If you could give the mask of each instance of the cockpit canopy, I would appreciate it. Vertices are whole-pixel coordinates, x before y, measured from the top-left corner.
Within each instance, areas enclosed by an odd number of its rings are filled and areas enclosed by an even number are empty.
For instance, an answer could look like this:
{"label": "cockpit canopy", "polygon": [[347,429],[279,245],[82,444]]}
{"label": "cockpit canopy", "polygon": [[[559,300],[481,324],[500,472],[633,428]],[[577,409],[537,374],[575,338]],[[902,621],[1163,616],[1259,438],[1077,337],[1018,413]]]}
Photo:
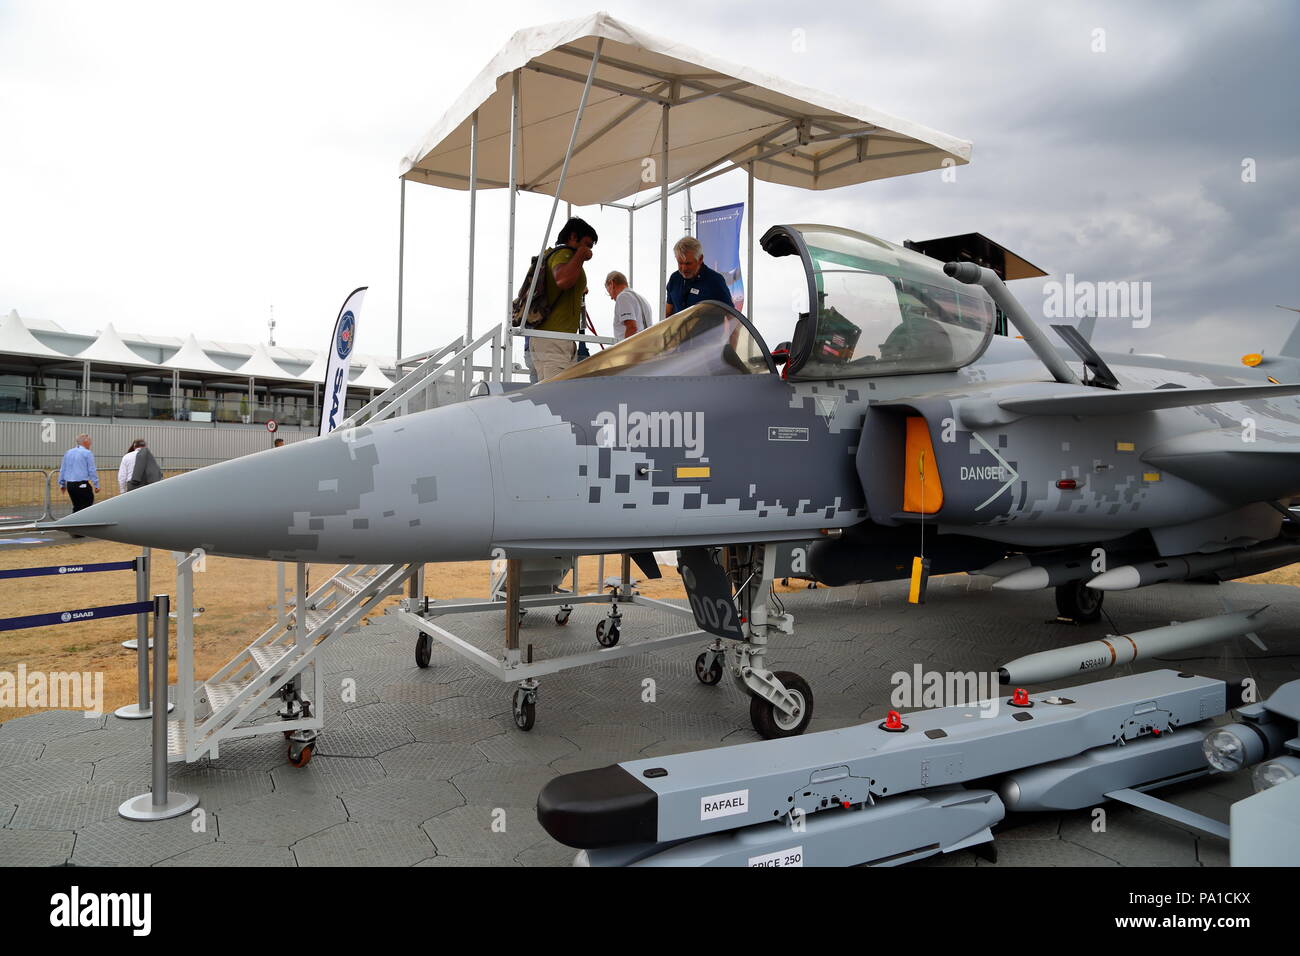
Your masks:
{"label": "cockpit canopy", "polygon": [[718,302],[708,301],[696,304],[618,343],[595,354],[553,377],[549,381],[620,375],[649,377],[766,374],[773,370],[767,347],[745,318],[733,308]]}
{"label": "cockpit canopy", "polygon": [[807,274],[812,314],[801,314],[792,337],[788,379],[825,379],[947,371],[973,363],[986,348],[994,330],[995,308],[985,290],[949,279],[936,260],[864,234],[826,225],[784,225],[771,228],[761,239],[762,248],[773,256],[800,255]]}

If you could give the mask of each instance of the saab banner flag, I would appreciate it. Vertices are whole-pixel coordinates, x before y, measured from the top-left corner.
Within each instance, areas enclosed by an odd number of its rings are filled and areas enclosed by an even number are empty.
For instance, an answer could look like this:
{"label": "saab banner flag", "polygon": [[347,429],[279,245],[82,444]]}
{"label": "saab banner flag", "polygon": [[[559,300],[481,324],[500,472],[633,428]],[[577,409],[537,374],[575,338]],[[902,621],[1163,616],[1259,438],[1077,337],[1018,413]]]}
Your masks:
{"label": "saab banner flag", "polygon": [[360,287],[347,297],[336,321],[330,343],[329,358],[324,386],[320,431],[320,436],[331,432],[345,416],[346,394],[351,358],[356,340],[356,321],[368,287]]}
{"label": "saab banner flag", "polygon": [[696,213],[696,237],[703,247],[705,263],[723,276],[729,287],[735,308],[743,313],[745,296],[740,256],[740,239],[744,202],[730,205],[701,210]]}

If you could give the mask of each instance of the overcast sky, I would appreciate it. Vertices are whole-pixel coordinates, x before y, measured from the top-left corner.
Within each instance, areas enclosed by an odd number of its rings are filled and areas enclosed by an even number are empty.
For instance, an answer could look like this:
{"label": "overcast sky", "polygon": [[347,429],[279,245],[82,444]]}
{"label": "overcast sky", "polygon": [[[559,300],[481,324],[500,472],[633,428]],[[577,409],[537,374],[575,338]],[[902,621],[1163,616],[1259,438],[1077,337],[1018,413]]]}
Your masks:
{"label": "overcast sky", "polygon": [[[395,348],[398,163],[516,29],[590,12],[568,3],[321,2],[81,2],[0,0],[0,308],[90,333],[111,322],[122,330],[257,342],[274,304],[278,344],[323,349],[342,298],[356,285],[369,285],[358,350],[390,356]],[[1289,2],[1025,3],[831,0],[814,4],[609,2],[608,12],[657,34],[973,141],[973,160],[946,183],[937,171],[817,194],[759,183],[756,195],[756,235],[777,222],[823,221],[901,241],[980,230],[1060,279],[1151,282],[1152,322],[1143,330],[1122,319],[1099,322],[1098,346],[1235,361],[1243,351],[1276,351],[1297,316],[1274,306],[1300,306],[1299,5]],[[467,194],[409,187],[405,352],[441,344],[464,329]],[[505,202],[499,189],[480,200],[476,327],[484,331],[505,308]],[[626,265],[626,214],[583,210],[605,235],[592,267],[599,273]],[[638,222],[638,285],[653,298],[658,212],[650,211]],[[696,209],[745,199],[744,176],[732,173],[693,191]],[[549,200],[522,197],[522,248],[537,245]],[[1014,284],[1033,314],[1043,311],[1040,279]],[[756,302],[771,301],[780,279],[757,272]],[[593,294],[592,315],[603,330],[611,307]],[[1242,182],[1246,159],[1254,160],[1255,182]]]}

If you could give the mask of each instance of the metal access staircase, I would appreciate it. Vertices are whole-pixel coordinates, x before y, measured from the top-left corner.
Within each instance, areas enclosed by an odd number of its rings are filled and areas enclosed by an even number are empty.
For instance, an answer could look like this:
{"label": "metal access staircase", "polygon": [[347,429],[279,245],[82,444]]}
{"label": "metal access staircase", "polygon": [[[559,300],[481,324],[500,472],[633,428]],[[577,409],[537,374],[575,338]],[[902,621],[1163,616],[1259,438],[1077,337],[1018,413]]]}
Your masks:
{"label": "metal access staircase", "polygon": [[[216,759],[222,741],[280,732],[289,740],[289,762],[302,766],[310,759],[315,740],[323,725],[323,684],[318,654],[329,636],[346,633],[386,598],[399,592],[423,565],[348,565],[308,594],[304,585],[306,565],[298,565],[299,583],[292,599],[286,600],[282,577],[277,599],[278,621],[204,682],[195,683],[193,669],[192,576],[195,554],[178,561],[176,708],[168,723],[168,760],[193,762],[208,754]],[[481,373],[489,383],[506,380],[507,344],[503,327],[499,324],[467,344],[462,336],[440,348],[402,360],[401,367],[415,366],[390,387],[338,425],[338,429],[354,428],[466,399],[475,373]],[[491,358],[488,366],[474,365],[474,356],[486,348]]]}
{"label": "metal access staircase", "polygon": [[178,706],[168,725],[169,761],[194,761],[207,754],[217,758],[221,741],[282,731],[290,740],[290,762],[305,764],[310,759],[313,742],[322,725],[323,680],[318,658],[325,641],[332,635],[347,633],[368,613],[374,611],[385,598],[401,592],[409,579],[419,571],[419,565],[348,565],[304,597],[285,604],[284,623],[277,622],[208,679],[184,694],[185,669],[178,649]]}

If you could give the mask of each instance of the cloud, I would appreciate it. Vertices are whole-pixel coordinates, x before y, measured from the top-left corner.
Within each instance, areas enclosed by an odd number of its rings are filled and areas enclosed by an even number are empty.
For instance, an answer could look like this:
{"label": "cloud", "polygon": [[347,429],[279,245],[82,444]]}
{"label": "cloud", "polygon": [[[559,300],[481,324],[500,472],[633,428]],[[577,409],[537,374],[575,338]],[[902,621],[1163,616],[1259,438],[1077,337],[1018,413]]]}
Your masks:
{"label": "cloud", "polygon": [[[43,2],[0,7],[0,210],[0,308],[90,331],[111,321],[128,330],[257,341],[274,303],[280,343],[318,348],[347,290],[371,285],[358,345],[362,352],[393,353],[396,316],[398,161],[517,28],[576,15],[559,3],[486,2],[470,8],[412,2],[188,5]],[[1281,342],[1293,316],[1272,306],[1300,304],[1292,253],[1300,215],[1292,49],[1300,14],[1291,4],[844,3],[810,5],[747,3],[700,6],[685,20],[650,2],[615,3],[611,13],[659,34],[975,141],[974,159],[951,184],[930,173],[813,195],[758,184],[757,235],[776,221],[827,221],[901,240],[980,230],[1057,275],[1152,281],[1157,314],[1147,331],[1102,327],[1105,347],[1222,358],[1225,328],[1248,330],[1253,348]],[[465,327],[468,222],[466,195],[408,186],[405,351],[440,345]],[[475,331],[497,322],[506,304],[505,196],[497,190],[479,198]],[[658,215],[656,209],[637,217],[636,284],[656,299]],[[597,270],[627,266],[625,213],[584,209],[603,234]],[[756,301],[793,320],[782,267],[758,253]],[[542,196],[521,198],[516,277],[539,239],[550,205]],[[744,199],[744,177],[733,173],[692,191],[696,208]],[[1015,291],[1031,307],[1041,306],[1041,290],[1026,281]],[[670,239],[680,233],[683,196],[670,205]],[[1257,182],[1240,180],[1245,156],[1258,162]],[[591,311],[602,328],[610,306],[593,296]],[[1094,52],[1097,28],[1105,31],[1105,52]],[[802,29],[804,53],[791,41]]]}

